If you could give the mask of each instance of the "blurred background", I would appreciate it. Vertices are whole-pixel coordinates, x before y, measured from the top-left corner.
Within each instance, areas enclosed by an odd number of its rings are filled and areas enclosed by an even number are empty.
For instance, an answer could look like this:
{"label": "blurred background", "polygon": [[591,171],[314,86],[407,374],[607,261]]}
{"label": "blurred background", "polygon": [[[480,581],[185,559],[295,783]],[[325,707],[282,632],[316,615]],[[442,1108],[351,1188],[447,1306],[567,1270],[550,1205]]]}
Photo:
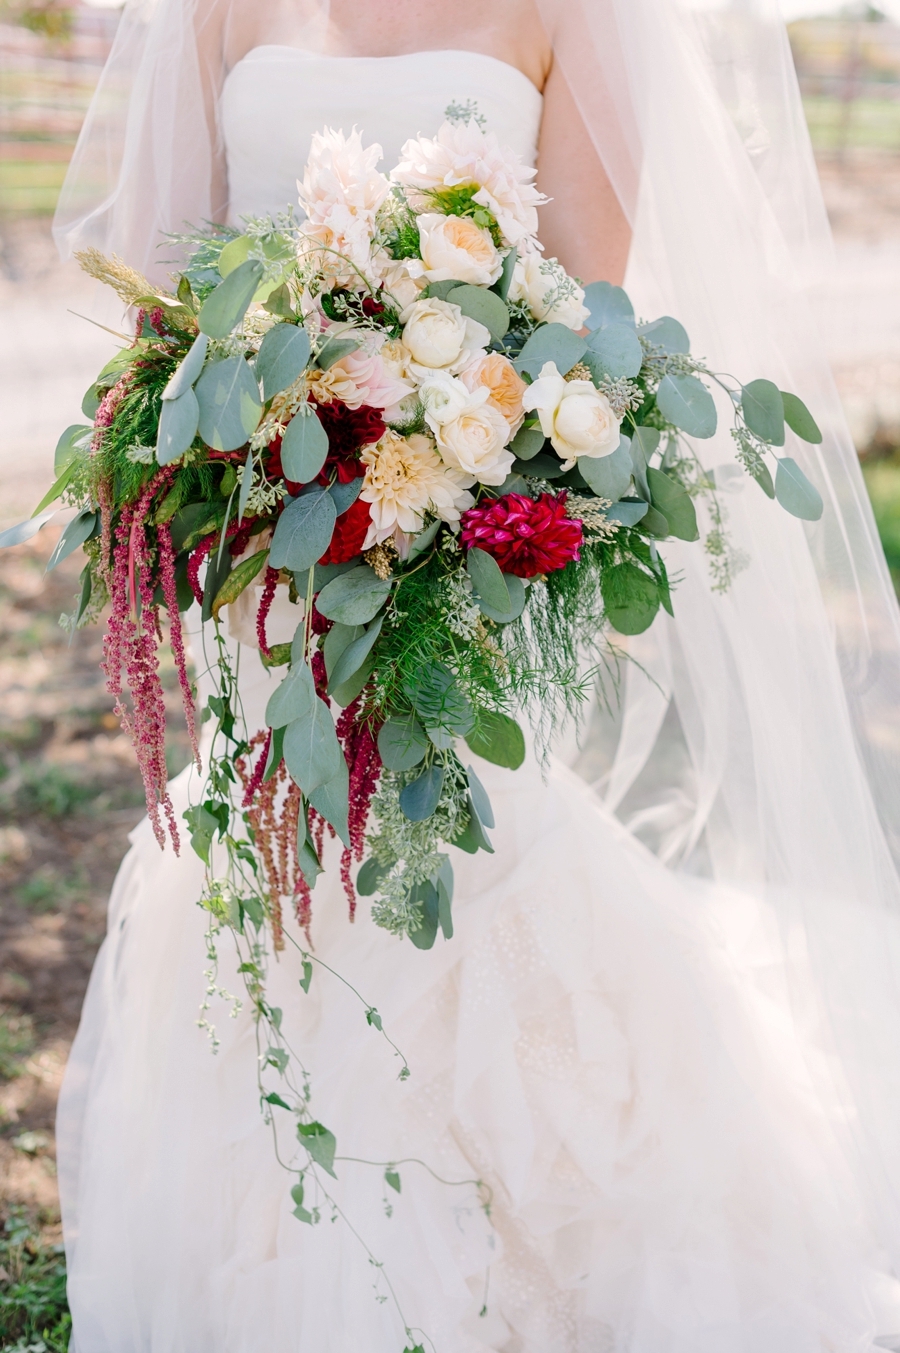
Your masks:
{"label": "blurred background", "polygon": [[[100,673],[101,635],[96,627],[79,633],[71,645],[56,621],[71,605],[79,568],[76,555],[46,578],[43,571],[57,533],[50,527],[33,542],[5,555],[0,576],[0,1351],[63,1353],[69,1340],[55,1175],[53,1116],[58,1086],[94,954],[104,932],[106,897],[130,830],[142,814],[142,795],[131,749],[112,716]],[[52,212],[81,123],[117,28],[119,7],[64,0],[0,0],[0,476],[0,527],[27,515],[51,481],[53,451],[61,429],[80,419],[82,393],[111,351],[111,336],[78,317],[89,308],[95,285],[72,264],[60,264],[49,236]],[[835,238],[836,266],[824,299],[826,341],[896,584],[900,590],[900,0],[846,5],[829,0],[782,0],[809,127]],[[169,754],[172,772],[188,760],[176,717]],[[198,1004],[202,989],[202,955],[198,955]]]}

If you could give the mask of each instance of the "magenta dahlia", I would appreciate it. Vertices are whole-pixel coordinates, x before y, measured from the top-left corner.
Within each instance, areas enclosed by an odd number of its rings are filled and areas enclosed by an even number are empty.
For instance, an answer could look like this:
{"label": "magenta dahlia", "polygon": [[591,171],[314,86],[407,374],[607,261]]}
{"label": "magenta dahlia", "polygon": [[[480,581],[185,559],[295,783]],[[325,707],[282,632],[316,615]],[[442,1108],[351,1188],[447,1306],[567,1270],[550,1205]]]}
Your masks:
{"label": "magenta dahlia", "polygon": [[531,577],[560,569],[570,562],[579,559],[582,540],[582,522],[566,515],[565,505],[567,496],[564,490],[557,496],[545,492],[536,500],[513,493],[471,509],[461,515],[462,541],[466,548],[476,546],[492,556],[503,572],[524,577]]}

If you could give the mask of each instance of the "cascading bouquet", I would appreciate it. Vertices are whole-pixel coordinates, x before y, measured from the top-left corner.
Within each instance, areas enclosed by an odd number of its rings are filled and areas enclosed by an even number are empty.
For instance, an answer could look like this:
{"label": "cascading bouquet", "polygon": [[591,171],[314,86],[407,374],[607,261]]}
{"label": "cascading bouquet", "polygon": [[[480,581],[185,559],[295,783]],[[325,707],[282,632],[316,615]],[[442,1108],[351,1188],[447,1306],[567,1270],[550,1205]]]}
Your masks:
{"label": "cascading bouquet", "polygon": [[[703,376],[725,392],[733,409],[735,456],[766,493],[799,518],[820,516],[823,502],[792,458],[778,454],[774,480],[766,459],[785,443],[785,424],[810,443],[822,439],[806,406],[765,379],[737,388],[691,357],[686,332],[672,317],[638,324],[625,291],[601,281],[582,288],[538,243],[534,173],[475,123],[447,120],[436,137],[410,140],[388,178],[377,171],[381,148],[331,130],[316,136],[300,189],[303,223],[284,217],[180,238],[186,261],[173,294],[161,293],[120,261],[87,251],[80,261],[138,310],[137,335],[101,372],[84,405],[93,425],[68,428],[57,449],[57,480],[32,519],[0,540],[11,545],[39,528],[57,498],[78,509],[55,549],[51,566],[82,545],[88,557],[73,625],[88,623],[109,607],[104,667],[118,713],[134,739],[156,836],[178,844],[178,826],[166,786],[163,697],[157,669],[164,611],[198,766],[194,703],[179,615],[196,601],[214,634],[216,693],[203,713],[217,722],[201,800],[185,814],[193,847],[209,866],[204,903],[224,925],[269,924],[276,949],[283,944],[282,907],[290,899],[306,932],[326,828],[344,844],[341,869],[352,913],[356,892],[373,896],[376,922],[424,949],[452,933],[450,847],[490,850],[491,803],[460,748],[512,769],[522,764],[526,742],[514,715],[527,705],[547,727],[576,707],[610,653],[610,631],[633,636],[673,605],[660,540],[699,540],[695,498],[708,500],[707,550],[716,586],[725,587],[739,561],[728,546],[716,489],[684,438],[713,436],[718,412]],[[265,729],[244,729],[232,657],[220,625],[226,614],[238,639],[256,643],[264,665],[288,669],[268,701]],[[293,643],[269,645],[266,618],[279,587],[298,605]]]}

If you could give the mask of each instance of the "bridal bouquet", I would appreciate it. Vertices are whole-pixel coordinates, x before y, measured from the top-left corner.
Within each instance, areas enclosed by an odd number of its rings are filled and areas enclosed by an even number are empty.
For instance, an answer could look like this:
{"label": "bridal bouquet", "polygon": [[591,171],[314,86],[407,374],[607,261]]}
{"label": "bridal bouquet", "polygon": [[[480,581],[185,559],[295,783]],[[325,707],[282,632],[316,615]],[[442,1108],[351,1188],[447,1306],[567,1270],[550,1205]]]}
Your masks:
{"label": "bridal bouquet", "polygon": [[[471,119],[455,116],[432,138],[410,139],[388,177],[377,170],[381,149],[331,130],[315,137],[300,189],[303,223],[289,216],[180,238],[186,261],[173,293],[161,293],[121,262],[87,250],[81,262],[138,311],[136,335],[101,372],[84,405],[92,425],[68,428],[57,449],[57,480],[32,519],[0,539],[11,545],[44,524],[56,499],[78,508],[52,555],[51,567],[80,545],[87,556],[74,626],[108,613],[104,669],[121,719],[135,741],[156,836],[178,844],[179,828],[166,787],[163,696],[157,669],[164,612],[198,766],[194,700],[179,616],[196,602],[210,628],[217,691],[201,714],[217,724],[202,797],[185,815],[193,847],[210,867],[204,903],[223,925],[269,924],[276,949],[283,943],[282,906],[289,900],[306,929],[326,830],[343,842],[342,874],[353,915],[356,893],[373,896],[376,922],[424,949],[452,933],[450,847],[490,851],[491,804],[464,750],[514,770],[526,755],[517,711],[527,703],[549,727],[576,707],[614,651],[610,634],[636,635],[673,604],[660,541],[700,539],[695,500],[707,500],[705,545],[716,586],[725,587],[739,561],[728,545],[715,485],[684,438],[711,438],[718,423],[712,383],[733,412],[734,455],[763,491],[796,516],[816,519],[823,503],[794,460],[782,454],[786,426],[811,443],[821,437],[802,401],[763,379],[736,388],[691,357],[686,332],[673,317],[638,324],[625,291],[602,281],[582,287],[537,242],[539,195],[529,170]],[[233,661],[221,626],[228,618],[232,637],[255,644],[265,665],[285,671],[269,699],[264,728],[244,730]],[[278,588],[298,607],[292,643],[269,643],[267,621]]]}

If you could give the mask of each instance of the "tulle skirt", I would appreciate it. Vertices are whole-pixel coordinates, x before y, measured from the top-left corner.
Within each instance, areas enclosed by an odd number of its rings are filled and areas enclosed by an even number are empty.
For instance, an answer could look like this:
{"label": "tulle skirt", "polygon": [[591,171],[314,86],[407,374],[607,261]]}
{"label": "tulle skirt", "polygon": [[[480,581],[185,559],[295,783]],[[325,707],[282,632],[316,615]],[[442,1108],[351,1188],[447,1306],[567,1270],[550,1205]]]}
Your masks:
{"label": "tulle skirt", "polygon": [[[256,1095],[258,1051],[253,1020],[221,996],[211,999],[219,1052],[196,1022],[207,984],[200,860],[159,850],[145,821],[136,829],[112,895],[107,936],[95,968],[59,1106],[60,1170],[76,1353],[398,1353],[417,1344],[445,1353],[860,1353],[900,1329],[898,1285],[886,1275],[850,1140],[853,1128],[825,1047],[801,1015],[804,992],[787,988],[781,935],[765,902],[668,870],[632,838],[573,773],[554,762],[545,781],[533,762],[515,774],[475,761],[498,817],[494,856],[453,854],[457,880],[454,938],[424,953],[374,927],[364,900],[351,926],[333,855],[314,895],[314,950],[364,998],[317,966],[307,994],[298,953],[290,945],[272,966],[270,996],[309,1075],[314,1113],[337,1137],[336,1175],[316,1226],[300,1222]],[[236,996],[242,990],[230,939],[221,937],[218,984]],[[391,1047],[365,1019],[370,1004],[412,1068],[405,1082]],[[178,814],[187,805],[189,770],[172,787]],[[401,1192],[384,1182],[385,1165],[395,1165]],[[282,1126],[281,1153],[294,1150]]]}

